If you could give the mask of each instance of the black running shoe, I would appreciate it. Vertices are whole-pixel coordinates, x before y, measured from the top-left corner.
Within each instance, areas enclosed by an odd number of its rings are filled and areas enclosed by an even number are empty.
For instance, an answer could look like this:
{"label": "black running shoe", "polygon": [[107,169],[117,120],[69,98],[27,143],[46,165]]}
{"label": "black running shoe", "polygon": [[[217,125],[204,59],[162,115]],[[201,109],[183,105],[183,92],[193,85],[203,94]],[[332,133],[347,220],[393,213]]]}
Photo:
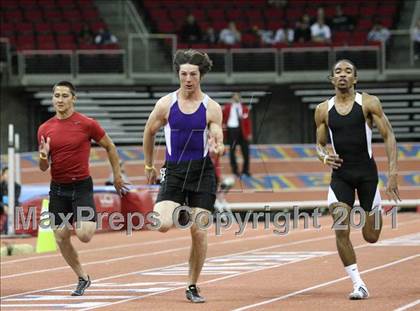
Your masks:
{"label": "black running shoe", "polygon": [[79,277],[79,279],[76,290],[73,291],[71,295],[72,296],[81,296],[83,295],[85,290],[91,285],[91,281],[89,275],[87,280],[86,280],[81,277]]}
{"label": "black running shoe", "polygon": [[205,298],[199,295],[199,289],[195,286],[197,285],[190,285],[186,291],[186,295],[187,299],[191,301],[193,303],[203,303],[205,302]]}

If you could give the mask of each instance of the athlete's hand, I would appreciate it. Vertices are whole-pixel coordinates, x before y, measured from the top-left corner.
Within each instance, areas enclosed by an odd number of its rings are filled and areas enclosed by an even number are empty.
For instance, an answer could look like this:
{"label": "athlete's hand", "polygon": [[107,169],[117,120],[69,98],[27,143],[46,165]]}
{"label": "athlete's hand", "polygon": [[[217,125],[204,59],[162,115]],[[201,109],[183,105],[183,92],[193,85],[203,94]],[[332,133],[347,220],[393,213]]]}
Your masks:
{"label": "athlete's hand", "polygon": [[116,177],[118,178],[114,178],[114,186],[117,192],[120,197],[126,194],[130,190],[129,187],[130,184],[126,182],[124,182],[123,178],[120,176]]}
{"label": "athlete's hand", "polygon": [[401,201],[398,188],[398,184],[397,177],[399,177],[395,174],[389,176],[387,185],[386,189],[386,193],[388,197],[389,200],[394,200],[396,204],[399,201]]}
{"label": "athlete's hand", "polygon": [[40,154],[44,157],[48,157],[50,150],[50,137],[47,137],[46,141],[44,137],[45,136],[41,136],[41,144],[39,146],[39,150]]}
{"label": "athlete's hand", "polygon": [[215,138],[214,137],[210,137],[208,142],[209,144],[209,149],[210,153],[215,155],[218,156],[223,156],[225,148],[224,144],[221,142],[217,142]]}
{"label": "athlete's hand", "polygon": [[329,154],[324,156],[323,163],[329,166],[334,169],[336,169],[340,168],[343,161],[339,156],[338,154]]}
{"label": "athlete's hand", "polygon": [[157,173],[155,167],[147,168],[145,166],[145,170],[144,170],[147,183],[148,184],[155,184],[157,179]]}

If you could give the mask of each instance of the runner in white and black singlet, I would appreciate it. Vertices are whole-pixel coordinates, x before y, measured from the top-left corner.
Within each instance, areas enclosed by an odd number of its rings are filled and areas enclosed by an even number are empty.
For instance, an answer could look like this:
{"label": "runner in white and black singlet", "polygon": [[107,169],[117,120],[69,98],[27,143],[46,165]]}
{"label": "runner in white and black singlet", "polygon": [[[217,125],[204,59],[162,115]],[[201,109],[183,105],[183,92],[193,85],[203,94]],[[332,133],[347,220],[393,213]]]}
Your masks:
{"label": "runner in white and black singlet", "polygon": [[[363,237],[367,242],[374,243],[379,239],[382,225],[382,218],[381,214],[375,225],[375,214],[371,211],[376,208],[380,209],[381,200],[378,185],[378,174],[372,151],[371,141],[373,124],[375,124],[384,140],[389,166],[389,174],[386,192],[396,203],[400,200],[397,183],[397,149],[395,137],[390,124],[382,109],[379,99],[366,93],[357,93],[354,88],[357,82],[357,70],[354,64],[349,60],[340,60],[333,66],[330,79],[335,88],[335,96],[317,106],[315,116],[318,158],[325,164],[332,168],[331,182],[328,194],[328,204],[333,217],[337,248],[346,271],[353,282],[353,291],[349,294],[349,299],[364,299],[369,297],[369,292],[358,271],[355,253],[350,238],[350,211],[353,207],[355,199],[355,192],[357,192],[360,204],[366,215],[366,220],[363,227]],[[332,153],[326,148],[329,135],[333,151]],[[344,211],[347,216],[344,220],[340,219]]]}

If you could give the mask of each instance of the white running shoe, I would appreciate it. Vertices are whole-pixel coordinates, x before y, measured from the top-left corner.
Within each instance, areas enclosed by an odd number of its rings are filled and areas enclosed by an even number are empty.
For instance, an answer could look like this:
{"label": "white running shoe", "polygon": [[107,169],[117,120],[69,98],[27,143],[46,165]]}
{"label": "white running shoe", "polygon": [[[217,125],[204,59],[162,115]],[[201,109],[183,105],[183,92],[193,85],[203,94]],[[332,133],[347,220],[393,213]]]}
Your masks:
{"label": "white running shoe", "polygon": [[354,291],[349,294],[349,299],[352,300],[357,300],[366,299],[369,297],[369,293],[367,288],[365,284],[361,284],[356,286],[355,286],[353,290]]}

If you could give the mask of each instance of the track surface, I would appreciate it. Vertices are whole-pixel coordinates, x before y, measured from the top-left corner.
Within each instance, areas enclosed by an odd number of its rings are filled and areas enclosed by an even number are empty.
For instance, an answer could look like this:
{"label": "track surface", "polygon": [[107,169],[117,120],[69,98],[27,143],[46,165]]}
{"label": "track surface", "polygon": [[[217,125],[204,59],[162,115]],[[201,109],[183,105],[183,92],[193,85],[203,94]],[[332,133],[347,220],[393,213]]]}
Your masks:
{"label": "track surface", "polygon": [[352,240],[356,250],[359,268],[371,294],[371,298],[363,301],[348,301],[347,296],[351,289],[351,281],[347,278],[336,251],[334,234],[331,228],[331,219],[327,216],[319,218],[321,229],[310,228],[304,231],[302,221],[297,229],[293,229],[286,235],[282,236],[272,233],[276,229],[272,222],[266,231],[262,222],[254,230],[249,223],[244,234],[236,237],[237,224],[217,237],[213,228],[209,229],[209,246],[207,260],[199,283],[202,293],[207,299],[206,304],[198,305],[189,303],[184,296],[190,240],[188,231],[174,229],[165,234],[149,231],[134,232],[130,237],[123,232],[97,234],[89,244],[83,244],[73,237],[73,242],[79,251],[81,260],[94,282],[83,297],[70,297],[69,294],[76,284],[75,276],[58,253],[38,255],[15,256],[1,259],[1,310],[8,310],[229,310],[394,310],[400,308],[420,309],[420,213],[398,213],[397,228],[392,229],[391,216],[384,216],[384,226],[380,241],[376,244],[368,244],[363,239],[360,230],[352,230]]}

